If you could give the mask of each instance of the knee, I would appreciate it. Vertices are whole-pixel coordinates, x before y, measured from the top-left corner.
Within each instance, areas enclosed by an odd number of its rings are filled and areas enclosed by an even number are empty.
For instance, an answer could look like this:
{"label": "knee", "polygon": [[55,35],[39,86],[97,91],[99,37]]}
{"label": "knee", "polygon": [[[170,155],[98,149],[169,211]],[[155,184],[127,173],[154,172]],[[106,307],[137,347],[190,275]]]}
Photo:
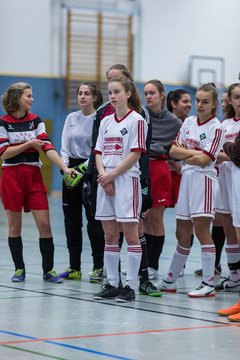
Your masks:
{"label": "knee", "polygon": [[50,236],[51,232],[51,229],[50,222],[47,220],[43,220],[37,225],[39,226],[39,230],[40,234],[49,234]]}
{"label": "knee", "polygon": [[9,236],[12,237],[16,237],[21,235],[21,225],[16,223],[17,224],[10,224],[9,227]]}
{"label": "knee", "polygon": [[119,240],[119,238],[118,233],[116,236],[116,233],[108,232],[106,232],[104,238],[105,236],[105,243],[109,245],[113,245],[118,244]]}

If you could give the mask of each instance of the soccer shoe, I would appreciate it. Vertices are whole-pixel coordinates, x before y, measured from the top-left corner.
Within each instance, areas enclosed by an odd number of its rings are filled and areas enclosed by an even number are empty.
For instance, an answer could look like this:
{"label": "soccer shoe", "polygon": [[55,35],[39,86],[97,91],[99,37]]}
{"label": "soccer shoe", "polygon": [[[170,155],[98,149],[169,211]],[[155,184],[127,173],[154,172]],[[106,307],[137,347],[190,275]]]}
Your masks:
{"label": "soccer shoe", "polygon": [[215,286],[215,290],[218,291],[235,292],[239,292],[240,290],[240,278],[237,282],[230,280],[229,276],[228,278],[223,278],[223,279],[220,283]]}
{"label": "soccer shoe", "polygon": [[188,294],[189,297],[193,298],[210,297],[215,296],[215,291],[214,286],[211,286],[204,282],[202,282],[200,286],[195,290],[194,290],[189,293]]}
{"label": "soccer shoe", "polygon": [[153,268],[149,267],[148,270],[149,281],[150,280],[154,280],[156,279],[157,281],[158,277],[158,270],[156,270]]}
{"label": "soccer shoe", "polygon": [[25,279],[25,270],[23,269],[16,269],[14,274],[12,278],[11,279],[12,282],[23,282]]}
{"label": "soccer shoe", "polygon": [[100,300],[116,298],[120,293],[121,292],[121,288],[120,286],[117,288],[108,283],[105,283],[102,287],[100,292],[95,294],[94,297],[95,300]]}
{"label": "soccer shoe", "polygon": [[63,280],[63,278],[60,274],[59,276],[53,268],[52,270],[43,274],[43,277],[44,281],[56,283],[61,283]]}
{"label": "soccer shoe", "polygon": [[[219,265],[215,267],[214,274],[215,275],[221,275],[221,271],[222,271],[220,263]],[[196,274],[194,275],[202,276],[202,269],[199,269],[194,272]]]}
{"label": "soccer shoe", "polygon": [[145,281],[145,282],[139,285],[139,293],[142,295],[146,295],[154,297],[158,297],[162,296],[162,293],[149,281]]}
{"label": "soccer shoe", "polygon": [[177,287],[176,282],[168,282],[164,280],[159,281],[156,285],[155,283],[155,285],[158,290],[165,292],[170,292],[175,293],[177,291]]}
{"label": "soccer shoe", "polygon": [[132,289],[127,285],[121,290],[121,291],[118,297],[115,298],[116,302],[124,303],[133,301],[135,298],[135,291]]}
{"label": "soccer shoe", "polygon": [[217,311],[218,314],[224,316],[230,316],[235,314],[240,313],[240,302],[239,302],[235,304],[234,305],[227,308],[221,309]]}
{"label": "soccer shoe", "polygon": [[238,313],[237,313],[233,315],[228,316],[227,318],[229,321],[236,322],[240,322],[240,312]]}
{"label": "soccer shoe", "polygon": [[89,280],[90,283],[100,283],[102,282],[104,277],[103,270],[104,269],[94,269],[92,273]]}
{"label": "soccer shoe", "polygon": [[67,269],[62,273],[58,275],[64,279],[69,280],[81,280],[82,276],[82,275],[81,271],[79,271],[72,269],[69,268]]}

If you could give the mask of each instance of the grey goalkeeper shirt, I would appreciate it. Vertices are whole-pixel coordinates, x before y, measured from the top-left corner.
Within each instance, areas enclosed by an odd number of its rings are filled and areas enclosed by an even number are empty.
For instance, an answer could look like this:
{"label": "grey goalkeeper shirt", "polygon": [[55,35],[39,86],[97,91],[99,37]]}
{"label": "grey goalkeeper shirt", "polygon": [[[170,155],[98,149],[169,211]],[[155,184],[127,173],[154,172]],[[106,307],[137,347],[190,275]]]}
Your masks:
{"label": "grey goalkeeper shirt", "polygon": [[182,124],[181,120],[177,118],[165,107],[163,109],[160,113],[154,113],[147,107],[150,116],[152,128],[152,135],[149,154],[150,158],[156,158],[162,155],[168,155],[171,146],[173,141],[177,135],[180,128]]}

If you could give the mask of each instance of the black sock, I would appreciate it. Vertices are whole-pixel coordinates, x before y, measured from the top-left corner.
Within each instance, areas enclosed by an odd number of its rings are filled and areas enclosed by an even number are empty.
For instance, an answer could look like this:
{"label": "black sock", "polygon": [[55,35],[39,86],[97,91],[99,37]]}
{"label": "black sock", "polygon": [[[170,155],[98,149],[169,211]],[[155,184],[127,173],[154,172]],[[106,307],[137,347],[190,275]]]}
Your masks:
{"label": "black sock", "polygon": [[44,273],[48,272],[53,269],[54,261],[54,247],[53,238],[51,237],[49,238],[39,238],[39,242],[40,250],[42,257],[42,265],[43,271]]}
{"label": "black sock", "polygon": [[215,245],[216,250],[216,254],[215,267],[219,266],[220,264],[221,255],[222,251],[225,241],[225,234],[222,226],[213,226],[212,229],[212,238]]}
{"label": "black sock", "polygon": [[194,239],[194,234],[191,235],[191,240],[190,247],[192,247]]}
{"label": "black sock", "polygon": [[21,236],[17,236],[19,237],[8,237],[8,242],[12,258],[15,266],[15,270],[18,269],[25,269],[25,267],[23,259],[23,245]]}
{"label": "black sock", "polygon": [[151,246],[149,254],[148,253],[149,259],[149,267],[154,268],[152,269],[158,270],[158,264],[160,256],[162,252],[163,247],[165,238],[165,235],[158,236],[152,235],[147,234],[147,242],[149,236],[151,239]]}
{"label": "black sock", "polygon": [[148,259],[147,244],[145,236],[144,235],[139,238],[141,247],[142,249],[142,256],[139,271],[139,278],[140,284],[141,284],[149,280],[148,271]]}
{"label": "black sock", "polygon": [[145,239],[146,239],[147,249],[148,256],[149,256],[151,248],[151,235],[150,235],[146,233],[144,233]]}

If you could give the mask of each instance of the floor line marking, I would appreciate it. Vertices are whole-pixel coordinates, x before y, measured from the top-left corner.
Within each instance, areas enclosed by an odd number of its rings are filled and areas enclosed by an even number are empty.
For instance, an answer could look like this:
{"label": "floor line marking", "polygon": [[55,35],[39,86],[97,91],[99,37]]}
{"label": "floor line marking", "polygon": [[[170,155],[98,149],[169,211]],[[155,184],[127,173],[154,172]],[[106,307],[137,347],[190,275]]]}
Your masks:
{"label": "floor line marking", "polygon": [[207,329],[217,328],[236,327],[240,326],[236,324],[222,324],[220,325],[208,325],[204,326],[186,327],[179,328],[161,329],[154,330],[152,329],[140,331],[129,331],[116,333],[104,334],[81,335],[77,336],[70,336],[55,338],[35,338],[30,336],[19,334],[12,332],[12,333],[8,331],[0,330],[0,332],[15,336],[25,337],[28,338],[24,340],[20,340],[4,341],[0,342],[0,345],[5,345],[25,343],[42,342],[51,342],[67,340],[82,339],[105,337],[125,336],[128,335],[141,335],[155,333],[161,333],[177,331],[185,331]]}
{"label": "floor line marking", "polygon": [[[36,342],[43,342],[63,347],[81,351],[107,357],[114,359],[121,360],[132,360],[134,359],[124,357],[99,351],[86,348],[72,345],[58,342],[53,339],[48,338],[44,339],[40,339],[35,337],[30,336],[14,332],[0,330],[0,333],[2,333],[14,336],[23,337],[27,338],[28,340],[4,342],[0,342],[0,345],[2,345],[21,344],[19,343],[25,344],[31,342],[31,343]],[[61,340],[61,338],[57,338],[57,340]]]}
{"label": "floor line marking", "polygon": [[8,345],[0,345],[3,347],[9,348],[11,349],[25,352],[36,355],[39,355],[43,357],[47,357],[48,359],[63,360],[67,360],[66,358],[58,357],[47,354],[46,354],[39,352],[34,351],[22,348]]}
{"label": "floor line marking", "polygon": [[[52,293],[45,291],[33,290],[18,288],[10,286],[4,285],[0,285],[7,288],[17,289],[26,292],[39,293],[37,294],[49,295],[62,298],[71,299],[79,301],[82,301],[96,303],[110,306],[128,308],[126,309],[136,310],[140,311],[166,315],[188,319],[201,321],[218,324],[224,324],[226,323],[218,320],[212,320],[185,315],[175,314],[167,312],[155,310],[140,308],[142,307],[132,306],[125,304],[112,303],[107,301],[102,300],[100,301],[92,299],[91,300],[87,299],[77,298],[72,296],[68,296],[59,294]],[[136,299],[135,304],[137,301]],[[161,305],[160,302],[159,305]],[[198,310],[193,310],[196,311]]]}

